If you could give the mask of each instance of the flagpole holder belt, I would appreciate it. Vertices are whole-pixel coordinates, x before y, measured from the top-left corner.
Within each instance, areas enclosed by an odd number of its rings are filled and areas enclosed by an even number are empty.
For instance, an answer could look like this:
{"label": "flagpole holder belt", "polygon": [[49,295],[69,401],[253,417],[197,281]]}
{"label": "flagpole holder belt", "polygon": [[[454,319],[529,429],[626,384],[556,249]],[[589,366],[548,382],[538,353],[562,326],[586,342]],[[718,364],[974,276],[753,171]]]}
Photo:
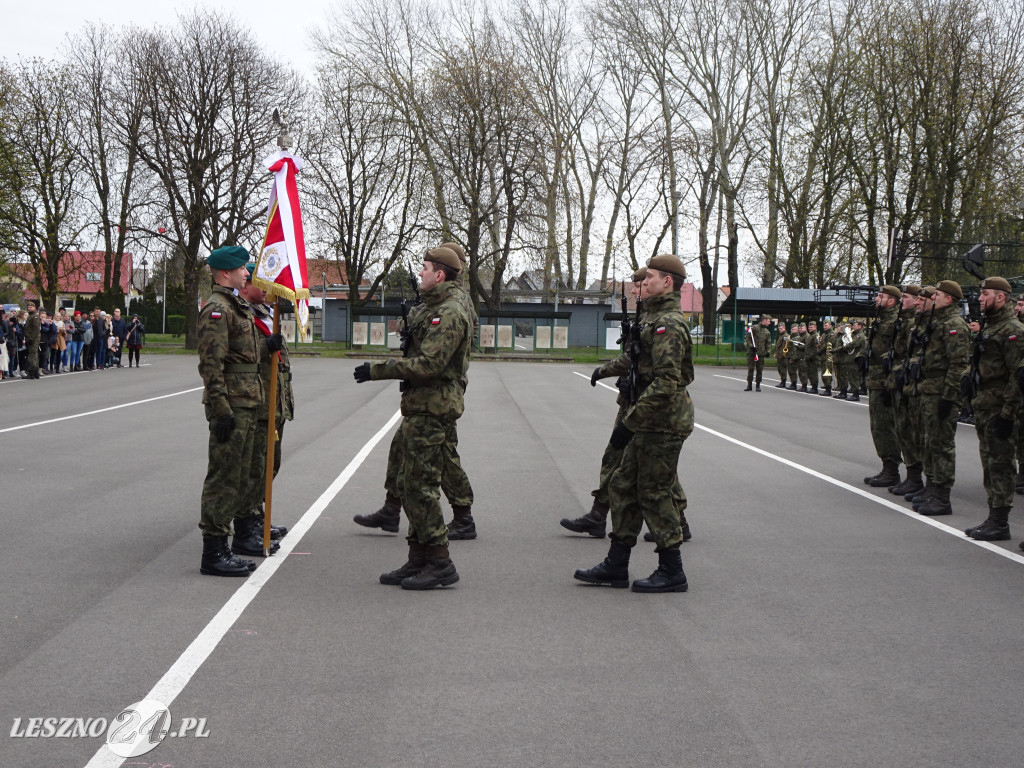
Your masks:
{"label": "flagpole holder belt", "polygon": [[235,364],[225,364],[224,369],[224,373],[260,373],[261,371],[259,364]]}

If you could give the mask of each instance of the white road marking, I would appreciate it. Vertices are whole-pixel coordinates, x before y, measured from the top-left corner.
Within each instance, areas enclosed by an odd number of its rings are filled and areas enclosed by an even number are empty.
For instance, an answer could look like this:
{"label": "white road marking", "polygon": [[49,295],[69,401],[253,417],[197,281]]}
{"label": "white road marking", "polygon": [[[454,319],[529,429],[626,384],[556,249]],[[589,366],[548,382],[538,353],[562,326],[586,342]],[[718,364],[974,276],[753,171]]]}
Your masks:
{"label": "white road marking", "polygon": [[[399,410],[361,449],[332,483],[302,516],[284,539],[280,540],[281,547],[277,554],[265,559],[254,573],[246,578],[240,587],[144,698],[157,700],[169,707],[216,647],[244,610],[285,561],[294,548],[330,503],[354,475],[373,449],[402,417]],[[85,768],[118,768],[126,759],[115,754],[104,743],[87,764]]]}
{"label": "white road marking", "polygon": [[[780,463],[895,511],[917,522],[923,523],[953,536],[961,540],[982,548],[1020,564],[1024,565],[1024,557],[1002,548],[991,542],[979,541],[969,537],[960,530],[923,515],[889,500],[790,460],[779,456],[697,423],[696,428],[751,451],[771,460]],[[617,392],[614,387],[598,382],[600,386]],[[590,376],[574,371],[575,374],[589,380]]]}
{"label": "white road marking", "polygon": [[119,409],[143,404],[202,390],[203,386],[189,389],[164,395],[131,402],[100,409],[32,423],[8,428],[0,429],[0,434],[6,433],[83,417],[107,412]]}

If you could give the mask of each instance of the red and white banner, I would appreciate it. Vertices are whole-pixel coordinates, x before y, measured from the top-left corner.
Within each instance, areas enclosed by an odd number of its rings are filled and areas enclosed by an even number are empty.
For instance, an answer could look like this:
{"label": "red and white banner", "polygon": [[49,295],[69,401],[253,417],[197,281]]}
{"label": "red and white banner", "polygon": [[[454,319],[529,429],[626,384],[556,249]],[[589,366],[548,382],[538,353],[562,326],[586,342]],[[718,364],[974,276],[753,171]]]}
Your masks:
{"label": "red and white banner", "polygon": [[303,161],[285,149],[268,157],[264,163],[275,176],[268,206],[268,224],[263,244],[253,277],[253,283],[267,292],[268,296],[278,296],[294,302],[300,336],[304,340],[309,315],[307,277],[303,230],[296,178],[303,165]]}

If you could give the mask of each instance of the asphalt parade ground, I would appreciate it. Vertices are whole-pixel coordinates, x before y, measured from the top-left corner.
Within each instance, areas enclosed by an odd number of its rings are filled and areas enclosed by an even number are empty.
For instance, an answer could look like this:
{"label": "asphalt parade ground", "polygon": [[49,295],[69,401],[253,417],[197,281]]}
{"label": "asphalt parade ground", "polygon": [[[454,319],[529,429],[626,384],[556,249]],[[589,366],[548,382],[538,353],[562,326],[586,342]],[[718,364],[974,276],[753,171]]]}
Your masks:
{"label": "asphalt parade ground", "polygon": [[[655,595],[581,585],[571,574],[604,558],[609,541],[569,534],[557,521],[585,513],[617,407],[611,379],[592,389],[589,366],[474,362],[465,415],[459,422],[460,452],[474,487],[478,539],[450,545],[462,581],[450,588],[420,594],[378,584],[378,575],[405,562],[405,536],[356,527],[351,516],[380,508],[387,450],[399,405],[397,382],[353,383],[353,361],[299,358],[294,365],[296,416],[284,433],[284,464],[274,489],[273,518],[291,528],[282,549],[246,580],[200,576],[198,512],[208,436],[194,357],[144,356],[145,367],[0,383],[0,514],[6,542],[0,561],[0,768],[83,766],[222,767],[573,766],[1015,766],[1021,763],[1024,618],[1023,502],[1010,516],[1014,540],[996,545],[972,542],[960,531],[986,517],[976,435],[960,425],[953,517],[923,519],[896,497],[861,482],[880,468],[871,446],[866,406],[776,389],[769,377],[761,393],[744,393],[744,369],[700,368],[691,389],[699,427],[683,447],[679,469],[694,539],[681,547],[689,592]],[[169,708],[169,735],[144,755],[119,758],[96,730],[144,698]],[[632,552],[631,577],[646,577],[658,564],[652,545],[642,543]]]}

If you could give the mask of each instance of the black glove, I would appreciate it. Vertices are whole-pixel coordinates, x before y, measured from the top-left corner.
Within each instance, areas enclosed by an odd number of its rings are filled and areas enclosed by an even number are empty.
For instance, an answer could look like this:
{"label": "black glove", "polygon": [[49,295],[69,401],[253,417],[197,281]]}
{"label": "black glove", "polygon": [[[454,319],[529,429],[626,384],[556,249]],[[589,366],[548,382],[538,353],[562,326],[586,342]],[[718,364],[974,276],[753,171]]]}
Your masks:
{"label": "black glove", "polygon": [[1018,367],[1015,373],[1015,377],[1019,388],[1024,395],[1024,366]]}
{"label": "black glove", "polygon": [[882,391],[881,397],[883,404],[887,407],[891,407],[893,402],[892,396],[892,392],[887,389]]}
{"label": "black glove", "polygon": [[403,330],[399,330],[400,343],[399,348],[404,357],[409,349],[411,341],[412,335],[411,331]]}
{"label": "black glove", "polygon": [[283,339],[282,335],[278,333],[279,334],[272,334],[267,337],[267,343],[268,349],[272,352],[276,352],[281,350],[283,346]]}
{"label": "black glove", "polygon": [[970,375],[968,374],[961,377],[960,388],[961,396],[965,398],[965,399],[969,397],[971,393],[971,382]]}
{"label": "black glove", "polygon": [[937,412],[940,419],[944,419],[948,418],[952,411],[955,404],[951,401],[939,398]]}
{"label": "black glove", "polygon": [[236,421],[232,412],[216,418],[210,422],[211,430],[219,443],[224,443],[228,441],[236,425]]}
{"label": "black glove", "polygon": [[596,387],[597,382],[600,377],[599,375],[601,368],[599,367],[594,369],[591,378],[591,386]]}
{"label": "black glove", "polygon": [[359,383],[364,383],[371,380],[370,369],[370,363],[364,363],[355,367],[353,375],[356,382]]}
{"label": "black glove", "polygon": [[616,449],[622,449],[629,443],[633,436],[633,431],[620,422],[614,429],[609,441],[611,446]]}
{"label": "black glove", "polygon": [[998,439],[1007,440],[1011,437],[1013,428],[1013,421],[1006,419],[1001,416],[996,416],[993,422],[993,432]]}

